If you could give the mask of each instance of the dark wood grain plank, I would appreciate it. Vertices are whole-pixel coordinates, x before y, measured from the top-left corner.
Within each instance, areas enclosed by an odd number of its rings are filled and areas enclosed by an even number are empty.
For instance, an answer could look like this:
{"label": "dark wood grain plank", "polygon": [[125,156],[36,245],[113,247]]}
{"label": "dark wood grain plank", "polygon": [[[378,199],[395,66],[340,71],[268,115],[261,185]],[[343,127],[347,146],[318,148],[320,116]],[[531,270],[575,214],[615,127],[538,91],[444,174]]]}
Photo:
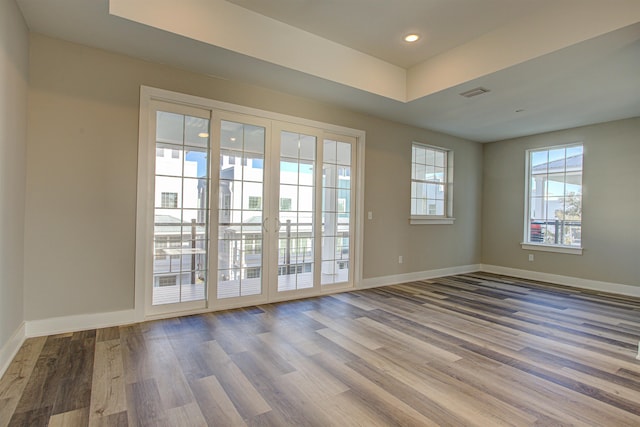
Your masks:
{"label": "dark wood grain plank", "polygon": [[69,358],[69,353],[64,350],[69,344],[70,337],[51,336],[47,338],[42,350],[20,400],[15,410],[16,413],[26,412],[41,408],[47,408],[51,411],[56,400],[59,386],[66,372],[59,366],[65,366]]}
{"label": "dark wood grain plank", "polygon": [[22,412],[15,412],[8,425],[10,427],[44,427],[48,426],[51,412],[51,407],[38,407],[38,408]]}
{"label": "dark wood grain plank", "polygon": [[89,408],[90,404],[95,344],[95,330],[92,331],[75,333],[67,345],[61,349],[65,354],[64,360],[65,364],[58,364],[57,369],[63,372],[63,376],[58,387],[56,400],[52,410],[53,415],[72,411],[84,408]]}
{"label": "dark wood grain plank", "polygon": [[150,379],[139,382],[128,384],[126,389],[128,413],[128,424],[131,426],[146,426],[167,425],[166,416],[158,388],[154,379]]}
{"label": "dark wood grain plank", "polygon": [[112,414],[102,417],[90,419],[89,423],[89,427],[129,427],[127,412],[123,411],[118,413]]}

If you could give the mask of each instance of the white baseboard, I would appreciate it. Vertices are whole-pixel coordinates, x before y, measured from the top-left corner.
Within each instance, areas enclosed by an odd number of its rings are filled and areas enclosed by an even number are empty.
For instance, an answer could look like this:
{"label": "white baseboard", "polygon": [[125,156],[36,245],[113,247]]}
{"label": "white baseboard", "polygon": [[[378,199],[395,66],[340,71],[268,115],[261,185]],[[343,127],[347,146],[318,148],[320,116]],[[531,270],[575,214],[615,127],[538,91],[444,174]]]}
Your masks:
{"label": "white baseboard", "polygon": [[0,379],[4,375],[11,362],[16,355],[26,338],[25,329],[25,322],[23,322],[17,330],[13,334],[5,344],[0,350]]}
{"label": "white baseboard", "polygon": [[636,286],[598,281],[573,277],[533,271],[499,266],[482,264],[481,271],[496,274],[517,277],[525,279],[548,282],[562,285],[572,287],[596,291],[636,297],[640,298],[640,286]]}
{"label": "white baseboard", "polygon": [[482,266],[478,264],[471,265],[459,266],[446,268],[401,274],[364,279],[361,285],[356,288],[359,289],[365,289],[391,285],[415,281],[432,279],[435,278],[461,274],[465,274],[480,271]]}
{"label": "white baseboard", "polygon": [[26,337],[33,337],[51,335],[74,332],[85,330],[124,325],[134,323],[136,318],[134,310],[126,310],[122,311],[90,314],[68,316],[29,321],[26,322]]}

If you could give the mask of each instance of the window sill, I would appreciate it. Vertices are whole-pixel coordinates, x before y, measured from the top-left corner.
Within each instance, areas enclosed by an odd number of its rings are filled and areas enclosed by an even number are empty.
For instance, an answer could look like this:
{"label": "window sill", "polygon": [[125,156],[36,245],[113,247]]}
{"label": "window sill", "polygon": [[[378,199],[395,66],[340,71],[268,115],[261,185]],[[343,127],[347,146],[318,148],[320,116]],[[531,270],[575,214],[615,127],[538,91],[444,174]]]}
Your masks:
{"label": "window sill", "polygon": [[409,223],[412,225],[429,225],[427,224],[436,225],[449,225],[454,224],[455,218],[447,217],[416,217],[418,216],[409,218]]}
{"label": "window sill", "polygon": [[521,243],[522,249],[529,250],[541,251],[568,254],[578,255],[582,255],[583,248],[570,247],[566,246],[549,245],[526,243]]}

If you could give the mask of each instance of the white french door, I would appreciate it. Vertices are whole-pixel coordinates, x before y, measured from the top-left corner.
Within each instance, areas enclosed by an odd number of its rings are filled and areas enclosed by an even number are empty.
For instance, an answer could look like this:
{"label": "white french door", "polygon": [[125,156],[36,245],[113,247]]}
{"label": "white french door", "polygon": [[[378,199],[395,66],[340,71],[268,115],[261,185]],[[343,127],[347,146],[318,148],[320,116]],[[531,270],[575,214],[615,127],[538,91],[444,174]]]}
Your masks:
{"label": "white french door", "polygon": [[270,194],[268,187],[271,178],[268,171],[270,138],[270,122],[253,117],[221,112],[216,113],[214,122],[217,131],[213,157],[216,161],[212,169],[217,178],[217,195],[212,199],[218,202],[213,211],[217,225],[215,240],[217,244],[215,249],[217,260],[215,301],[231,301],[241,299],[258,302],[265,299],[267,286],[269,254],[267,250],[270,237],[268,233],[269,228]]}
{"label": "white french door", "polygon": [[153,138],[145,153],[152,159],[153,169],[152,190],[147,196],[153,207],[152,236],[153,241],[151,271],[146,301],[147,311],[153,314],[206,308],[208,283],[209,213],[209,167],[210,145],[209,141],[210,111],[189,107],[154,101],[151,105],[150,132]]}
{"label": "white french door", "polygon": [[244,306],[322,294],[354,286],[356,190],[351,178],[356,176],[357,138],[330,133],[320,128],[214,108],[200,108],[160,101],[149,101],[147,142],[140,147],[139,200],[139,245],[136,278],[145,283],[145,315],[152,315]]}
{"label": "white french door", "polygon": [[321,153],[322,157],[321,208],[321,269],[320,280],[321,286],[326,289],[339,287],[354,283],[354,260],[356,212],[356,187],[352,178],[356,176],[355,164],[356,154],[356,138],[340,135],[333,135],[325,133]]}
{"label": "white french door", "polygon": [[215,175],[219,176],[218,194],[217,267],[216,298],[221,301],[243,299],[249,302],[275,301],[319,294],[331,288],[352,286],[354,280],[351,273],[353,240],[352,228],[354,213],[351,208],[355,189],[351,185],[352,161],[355,157],[355,138],[335,135],[326,135],[319,129],[225,113],[219,113],[220,136],[218,169]]}
{"label": "white french door", "polygon": [[316,171],[317,153],[320,134],[317,129],[275,123],[248,116],[221,112],[215,115],[219,133],[218,161],[216,165],[218,180],[217,268],[216,299],[224,304],[233,304],[239,300],[251,303],[293,298],[302,293],[312,294],[320,288],[315,266],[319,264],[316,255],[316,208],[320,202],[316,189],[319,178]]}
{"label": "white french door", "polygon": [[275,123],[272,130],[273,139],[272,155],[272,175],[276,178],[272,187],[274,204],[271,213],[276,220],[276,227],[273,233],[272,253],[276,253],[276,257],[272,262],[270,300],[290,299],[299,296],[317,294],[320,289],[319,274],[319,243],[318,208],[321,203],[321,196],[318,189],[321,184],[321,177],[318,166],[318,150],[321,145],[322,133],[317,129],[282,123]]}

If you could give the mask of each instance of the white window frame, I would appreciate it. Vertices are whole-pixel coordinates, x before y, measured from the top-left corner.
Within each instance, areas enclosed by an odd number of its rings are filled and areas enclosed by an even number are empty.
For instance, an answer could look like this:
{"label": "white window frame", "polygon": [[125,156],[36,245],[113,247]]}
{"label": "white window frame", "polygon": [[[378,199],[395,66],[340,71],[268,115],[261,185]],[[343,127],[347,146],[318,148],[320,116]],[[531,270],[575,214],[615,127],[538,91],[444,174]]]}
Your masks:
{"label": "white window frame", "polygon": [[[441,152],[445,155],[445,173],[446,179],[444,185],[444,211],[445,215],[415,215],[411,213],[411,203],[409,204],[410,212],[410,216],[409,221],[411,225],[422,225],[426,224],[435,225],[449,225],[454,223],[455,219],[453,215],[453,186],[454,154],[453,150],[441,147],[434,146],[414,141],[411,145],[411,186],[416,182],[424,182],[424,181],[414,179],[414,172],[413,174],[414,163],[413,152],[415,147],[417,146],[431,150]],[[410,192],[410,202],[412,197]]]}
{"label": "white window frame", "polygon": [[[583,150],[583,158],[584,160],[585,150],[583,142],[574,142],[574,143],[528,149],[525,156],[525,189],[523,227],[523,240],[521,243],[521,249],[528,250],[578,255],[583,254],[582,238],[580,247],[559,244],[541,243],[529,242],[530,231],[530,205],[531,199],[530,195],[531,179],[531,172],[530,168],[531,160],[531,154],[535,152],[546,151],[563,148],[582,146]],[[584,161],[581,172],[584,179]],[[582,224],[581,226],[581,234],[582,232]]]}

